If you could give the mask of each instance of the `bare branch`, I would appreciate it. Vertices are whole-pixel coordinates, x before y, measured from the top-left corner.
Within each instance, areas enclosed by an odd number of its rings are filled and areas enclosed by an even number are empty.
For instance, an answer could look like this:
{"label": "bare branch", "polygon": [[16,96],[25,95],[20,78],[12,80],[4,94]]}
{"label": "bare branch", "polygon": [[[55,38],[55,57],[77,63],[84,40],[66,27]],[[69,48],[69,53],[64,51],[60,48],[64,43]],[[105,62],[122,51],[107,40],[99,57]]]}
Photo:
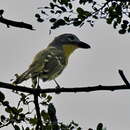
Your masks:
{"label": "bare branch", "polygon": [[9,28],[11,26],[15,27],[28,29],[31,30],[35,30],[32,25],[27,23],[14,21],[12,20],[7,19],[2,16],[4,12],[4,10],[0,10],[0,22],[4,24]]}
{"label": "bare branch", "polygon": [[39,104],[38,99],[39,94],[38,96],[35,92],[34,97],[34,102],[36,111],[37,119],[38,122],[37,123],[36,130],[43,130],[42,120],[41,117]]}
{"label": "bare branch", "polygon": [[65,92],[63,93],[68,92],[66,93],[71,92],[72,94],[72,92],[76,93],[77,92],[85,92],[100,91],[109,91],[122,90],[126,90],[130,89],[130,87],[128,87],[125,85],[115,85],[105,86],[101,85],[95,86],[86,87],[82,87],[66,88],[57,88],[59,89],[55,88],[43,89],[38,89],[32,88],[21,86],[15,86],[11,84],[7,83],[0,82],[0,88],[2,88],[14,90],[22,92],[31,93],[29,94],[34,94],[38,93],[36,94],[45,93],[58,93]]}
{"label": "bare branch", "polygon": [[118,70],[119,73],[122,79],[128,88],[129,86],[130,88],[130,85],[127,79],[122,70]]}

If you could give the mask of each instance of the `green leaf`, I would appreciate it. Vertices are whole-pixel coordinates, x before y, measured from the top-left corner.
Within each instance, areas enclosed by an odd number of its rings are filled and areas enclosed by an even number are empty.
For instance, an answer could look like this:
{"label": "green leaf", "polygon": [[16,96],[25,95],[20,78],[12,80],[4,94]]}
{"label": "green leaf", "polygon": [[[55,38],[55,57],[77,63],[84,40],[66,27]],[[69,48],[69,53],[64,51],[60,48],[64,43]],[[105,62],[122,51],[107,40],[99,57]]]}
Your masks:
{"label": "green leaf", "polygon": [[68,5],[71,10],[73,6],[70,2],[69,5]]}
{"label": "green leaf", "polygon": [[1,118],[1,122],[4,122],[6,118],[4,115],[1,115],[0,120]]}
{"label": "green leaf", "polygon": [[18,113],[21,113],[23,110],[23,108],[20,108],[18,111]]}
{"label": "green leaf", "polygon": [[78,127],[77,130],[82,130],[81,127]]}
{"label": "green leaf", "polygon": [[94,19],[98,19],[98,16],[94,15],[93,17]]}
{"label": "green leaf", "polygon": [[126,32],[126,30],[124,29],[120,29],[119,32],[121,34],[125,34]]}
{"label": "green leaf", "polygon": [[16,130],[20,130],[20,127],[17,125],[15,125],[14,128]]}
{"label": "green leaf", "polygon": [[117,25],[118,25],[117,21],[114,21],[113,26],[116,30]]}
{"label": "green leaf", "polygon": [[0,123],[0,127],[2,125],[1,121]]}
{"label": "green leaf", "polygon": [[64,12],[66,12],[67,11],[65,7],[60,7],[60,9]]}
{"label": "green leaf", "polygon": [[35,16],[36,18],[40,18],[40,15],[39,14],[35,14]]}
{"label": "green leaf", "polygon": [[37,124],[37,122],[38,122],[36,117],[32,118],[30,118],[29,121],[30,124],[33,125],[33,126]]}
{"label": "green leaf", "polygon": [[5,108],[5,110],[7,113],[11,113],[13,111],[9,108]]}
{"label": "green leaf", "polygon": [[41,96],[44,98],[46,98],[47,94],[46,93],[42,93]]}
{"label": "green leaf", "polygon": [[121,28],[125,30],[127,28],[127,24],[123,24],[125,23],[121,24]]}
{"label": "green leaf", "polygon": [[23,114],[19,114],[20,120],[24,120],[25,118],[25,114],[21,113]]}
{"label": "green leaf", "polygon": [[27,126],[25,130],[30,130],[29,126],[28,128]]}
{"label": "green leaf", "polygon": [[50,4],[51,9],[54,9],[54,5],[51,1]]}
{"label": "green leaf", "polygon": [[64,19],[66,22],[70,22],[69,17],[64,17]]}
{"label": "green leaf", "polygon": [[48,21],[53,22],[57,21],[56,20],[56,18],[52,18]]}
{"label": "green leaf", "polygon": [[115,18],[117,19],[117,23],[121,24],[119,23],[121,23],[121,19],[123,18],[120,17]]}
{"label": "green leaf", "polygon": [[104,124],[100,123],[97,125],[97,129],[95,130],[103,130],[103,125]]}
{"label": "green leaf", "polygon": [[48,113],[43,110],[41,111],[41,115],[44,120],[45,121],[49,120],[49,116]]}
{"label": "green leaf", "polygon": [[42,22],[43,22],[45,21],[41,18],[38,18],[37,21],[41,23]]}
{"label": "green leaf", "polygon": [[79,13],[77,14],[81,14],[85,11],[80,7],[79,7],[75,10]]}
{"label": "green leaf", "polygon": [[127,31],[128,31],[129,34],[130,32],[130,24]]}
{"label": "green leaf", "polygon": [[113,20],[112,18],[107,18],[106,20],[107,24],[111,24]]}
{"label": "green leaf", "polygon": [[47,98],[47,102],[50,102],[52,98],[52,96],[48,95]]}
{"label": "green leaf", "polygon": [[83,22],[81,21],[74,21],[73,24],[74,26],[78,26]]}
{"label": "green leaf", "polygon": [[5,96],[0,90],[0,102],[4,100],[5,100]]}
{"label": "green leaf", "polygon": [[52,1],[56,3],[57,0],[54,0]]}
{"label": "green leaf", "polygon": [[127,25],[129,22],[127,20],[123,20],[123,23]]}

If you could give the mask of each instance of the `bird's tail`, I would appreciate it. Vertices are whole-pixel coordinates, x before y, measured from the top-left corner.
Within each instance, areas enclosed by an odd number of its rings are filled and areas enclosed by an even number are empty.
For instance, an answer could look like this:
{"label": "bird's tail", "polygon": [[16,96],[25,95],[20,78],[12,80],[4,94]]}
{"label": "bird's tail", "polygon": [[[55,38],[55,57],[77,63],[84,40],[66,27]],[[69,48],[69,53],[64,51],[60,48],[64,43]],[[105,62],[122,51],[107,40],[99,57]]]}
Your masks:
{"label": "bird's tail", "polygon": [[16,85],[17,84],[19,84],[28,79],[31,77],[31,73],[30,75],[31,71],[29,68],[28,70],[24,72],[24,73],[19,76],[17,76],[16,80],[12,83]]}

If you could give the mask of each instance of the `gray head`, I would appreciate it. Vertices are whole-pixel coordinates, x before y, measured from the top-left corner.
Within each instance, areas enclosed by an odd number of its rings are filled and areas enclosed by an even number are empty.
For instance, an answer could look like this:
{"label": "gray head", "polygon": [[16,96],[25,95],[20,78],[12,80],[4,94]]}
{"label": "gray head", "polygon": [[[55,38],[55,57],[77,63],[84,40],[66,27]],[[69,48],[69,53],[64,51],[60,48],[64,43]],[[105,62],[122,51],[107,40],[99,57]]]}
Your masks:
{"label": "gray head", "polygon": [[58,36],[54,39],[50,45],[52,46],[56,46],[59,47],[57,46],[70,45],[77,46],[79,48],[83,48],[87,49],[90,48],[90,44],[89,46],[87,43],[80,41],[78,37],[76,35],[68,33],[64,34]]}

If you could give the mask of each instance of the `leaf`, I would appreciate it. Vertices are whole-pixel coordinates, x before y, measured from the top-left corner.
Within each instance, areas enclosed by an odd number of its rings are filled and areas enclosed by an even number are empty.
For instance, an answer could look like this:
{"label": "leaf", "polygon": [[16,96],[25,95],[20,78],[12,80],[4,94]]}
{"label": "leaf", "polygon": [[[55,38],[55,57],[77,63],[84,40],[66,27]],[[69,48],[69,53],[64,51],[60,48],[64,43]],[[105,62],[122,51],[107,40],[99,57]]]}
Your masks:
{"label": "leaf", "polygon": [[79,13],[77,14],[81,14],[85,11],[80,7],[79,7],[75,10]]}
{"label": "leaf", "polygon": [[18,113],[21,113],[23,110],[23,108],[20,108],[18,111]]}
{"label": "leaf", "polygon": [[83,22],[81,21],[74,21],[73,24],[74,26],[78,26]]}
{"label": "leaf", "polygon": [[81,127],[78,127],[77,130],[82,130]]}
{"label": "leaf", "polygon": [[0,102],[4,100],[5,100],[5,96],[0,90]]}
{"label": "leaf", "polygon": [[112,18],[107,18],[106,20],[107,24],[111,24],[113,20]]}
{"label": "leaf", "polygon": [[113,26],[115,30],[118,24],[117,21],[114,21]]}
{"label": "leaf", "polygon": [[53,22],[57,21],[56,20],[56,18],[52,18],[48,21]]}
{"label": "leaf", "polygon": [[130,32],[130,24],[127,31],[128,31],[129,34]]}
{"label": "leaf", "polygon": [[39,17],[37,20],[39,22],[44,22],[44,20],[43,19]]}
{"label": "leaf", "polygon": [[1,118],[1,122],[4,122],[6,118],[4,115],[1,115],[0,120]]}
{"label": "leaf", "polygon": [[39,14],[35,14],[35,16],[36,18],[40,18],[40,15]]}
{"label": "leaf", "polygon": [[52,1],[56,3],[57,0],[54,0]]}
{"label": "leaf", "polygon": [[67,11],[65,7],[60,7],[60,9],[64,12],[66,12]]}
{"label": "leaf", "polygon": [[125,34],[126,32],[126,30],[124,29],[120,29],[119,32],[121,34]]}
{"label": "leaf", "polygon": [[14,126],[15,130],[20,130],[20,127],[17,125]]}
{"label": "leaf", "polygon": [[69,5],[68,5],[71,10],[73,6],[70,2]]}
{"label": "leaf", "polygon": [[66,22],[70,22],[69,17],[64,17],[64,19]]}
{"label": "leaf", "polygon": [[46,93],[42,93],[41,96],[44,98],[46,98],[47,94]]}
{"label": "leaf", "polygon": [[126,29],[127,28],[127,24],[123,23],[122,25],[121,23],[121,27],[122,29]]}
{"label": "leaf", "polygon": [[51,9],[54,9],[54,5],[51,1],[50,4]]}
{"label": "leaf", "polygon": [[94,15],[93,16],[94,19],[98,19],[98,16]]}
{"label": "leaf", "polygon": [[60,19],[55,22],[54,23],[52,27],[54,27],[50,29],[52,29],[59,28],[57,27],[62,26],[66,24],[66,22],[62,19]]}
{"label": "leaf", "polygon": [[4,101],[3,104],[4,106],[8,106],[9,104],[9,102],[8,101]]}
{"label": "leaf", "polygon": [[45,121],[49,120],[49,116],[48,113],[43,110],[41,111],[41,115],[44,120]]}
{"label": "leaf", "polygon": [[97,129],[95,130],[103,130],[103,125],[104,124],[100,123],[97,125]]}
{"label": "leaf", "polygon": [[13,111],[9,108],[5,108],[5,110],[7,113],[11,113]]}
{"label": "leaf", "polygon": [[29,121],[30,124],[33,125],[33,126],[37,124],[37,122],[38,122],[36,117],[32,118],[30,118]]}
{"label": "leaf", "polygon": [[123,20],[123,23],[127,25],[129,22],[127,20]]}
{"label": "leaf", "polygon": [[47,102],[50,102],[52,98],[52,96],[48,95],[47,98]]}
{"label": "leaf", "polygon": [[27,126],[25,130],[30,130],[29,126],[28,128]]}

